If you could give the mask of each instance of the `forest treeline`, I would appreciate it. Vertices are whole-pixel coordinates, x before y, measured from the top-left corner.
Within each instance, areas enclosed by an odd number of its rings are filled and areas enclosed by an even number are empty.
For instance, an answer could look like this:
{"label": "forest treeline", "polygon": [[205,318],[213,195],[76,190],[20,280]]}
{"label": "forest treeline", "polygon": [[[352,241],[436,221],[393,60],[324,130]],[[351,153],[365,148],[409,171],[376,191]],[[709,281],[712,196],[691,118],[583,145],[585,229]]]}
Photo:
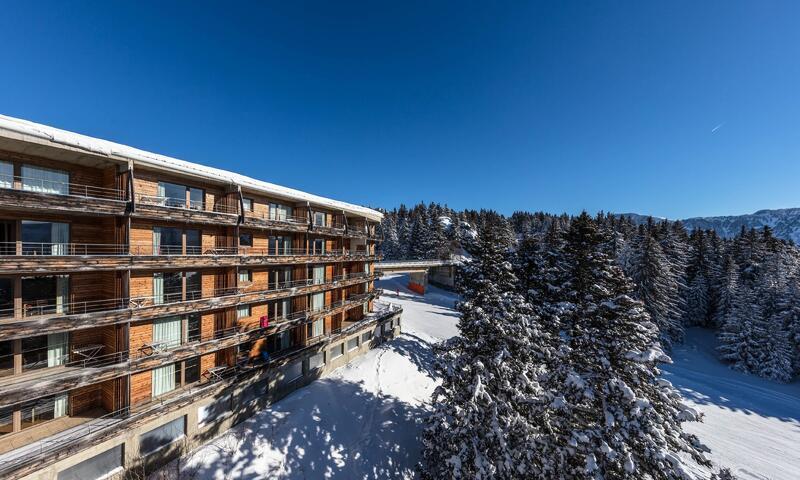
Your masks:
{"label": "forest treeline", "polygon": [[[603,238],[603,252],[613,259],[634,285],[633,296],[642,302],[659,332],[659,337],[665,348],[682,341],[685,328],[695,326],[712,329],[718,334],[720,359],[738,370],[782,382],[788,382],[800,373],[800,249],[790,242],[776,238],[770,229],[743,230],[733,239],[720,238],[713,230],[687,231],[680,222],[651,219],[639,225],[628,218],[602,213],[591,218]],[[568,231],[575,217],[537,212],[516,212],[508,218],[490,210],[454,211],[446,206],[430,203],[386,211],[382,227],[384,238],[382,248],[385,259],[413,259],[446,258],[455,253],[469,258],[477,248],[479,232],[490,232],[508,240],[508,247],[519,276],[538,288],[540,282],[550,282],[555,267],[564,256],[563,233]],[[532,267],[546,257],[549,267]]]}

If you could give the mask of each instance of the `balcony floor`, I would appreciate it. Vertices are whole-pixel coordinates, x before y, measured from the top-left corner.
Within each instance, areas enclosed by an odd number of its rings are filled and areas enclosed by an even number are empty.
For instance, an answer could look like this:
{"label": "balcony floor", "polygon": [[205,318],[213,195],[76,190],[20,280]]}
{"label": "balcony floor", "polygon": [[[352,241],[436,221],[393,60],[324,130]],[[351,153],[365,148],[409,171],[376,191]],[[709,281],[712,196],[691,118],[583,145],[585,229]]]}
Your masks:
{"label": "balcony floor", "polygon": [[43,451],[86,436],[88,432],[84,424],[93,420],[92,427],[106,426],[121,420],[117,418],[98,418],[107,413],[101,408],[96,408],[74,416],[67,416],[49,421],[14,434],[10,434],[0,437],[0,465],[8,464],[25,457],[37,454]]}

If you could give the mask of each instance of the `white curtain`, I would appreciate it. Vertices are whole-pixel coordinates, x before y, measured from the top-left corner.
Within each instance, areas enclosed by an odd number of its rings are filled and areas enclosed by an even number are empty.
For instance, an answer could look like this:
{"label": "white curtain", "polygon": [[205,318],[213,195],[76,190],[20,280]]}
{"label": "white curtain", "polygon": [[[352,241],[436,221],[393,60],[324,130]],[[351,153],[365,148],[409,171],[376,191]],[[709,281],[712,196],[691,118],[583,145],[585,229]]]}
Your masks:
{"label": "white curtain", "polygon": [[63,194],[69,194],[69,174],[63,171],[47,169],[33,166],[23,165],[21,170],[23,190],[46,193]]}
{"label": "white curtain", "polygon": [[13,164],[9,162],[0,162],[0,188],[13,188]]}
{"label": "white curtain", "polygon": [[290,335],[289,331],[284,331],[279,334],[280,342],[280,348],[281,350],[286,349],[290,347]]}
{"label": "white curtain", "polygon": [[291,314],[291,300],[289,299],[284,299],[280,301],[283,303],[282,304],[282,308],[283,316],[286,317],[290,314]]}
{"label": "white curtain", "polygon": [[314,266],[313,271],[313,284],[323,284],[325,281],[325,266]]}
{"label": "white curtain", "polygon": [[65,255],[68,253],[69,233],[69,225],[66,223],[51,223],[51,255]]}
{"label": "white curtain", "polygon": [[69,313],[68,310],[69,282],[69,277],[65,275],[56,276],[56,313],[62,314]]}
{"label": "white curtain", "polygon": [[47,337],[47,366],[50,367],[59,366],[64,364],[66,359],[67,345],[68,344],[66,331],[65,333],[49,334]]}
{"label": "white curtain", "polygon": [[322,335],[323,334],[324,326],[324,320],[322,319],[317,319],[319,320],[315,320],[312,324],[312,338],[314,338]]}
{"label": "white curtain", "polygon": [[157,197],[162,198],[166,197],[165,183],[159,182],[157,188]]}
{"label": "white curtain", "polygon": [[324,307],[324,293],[317,293],[312,295],[312,311],[319,311],[323,309]]}
{"label": "white curtain", "polygon": [[169,318],[156,319],[153,323],[153,343],[162,345],[165,348],[172,348],[181,344],[181,317],[167,317]]}
{"label": "white curtain", "polygon": [[160,255],[161,238],[162,234],[161,228],[157,227],[153,227],[153,255]]}
{"label": "white curtain", "polygon": [[154,273],[153,280],[153,304],[162,304],[164,301],[164,280],[163,273]]}
{"label": "white curtain", "polygon": [[68,394],[60,395],[55,397],[54,406],[54,418],[59,418],[67,415],[68,399]]}
{"label": "white curtain", "polygon": [[152,396],[155,397],[171,391],[176,388],[175,377],[175,363],[157,368],[152,371]]}

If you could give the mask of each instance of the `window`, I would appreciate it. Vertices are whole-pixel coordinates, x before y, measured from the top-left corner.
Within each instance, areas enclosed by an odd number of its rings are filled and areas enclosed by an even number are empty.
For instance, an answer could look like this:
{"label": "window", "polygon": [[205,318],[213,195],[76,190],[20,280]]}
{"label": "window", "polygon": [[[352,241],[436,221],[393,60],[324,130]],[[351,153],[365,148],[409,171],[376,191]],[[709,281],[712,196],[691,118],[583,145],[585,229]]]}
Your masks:
{"label": "window", "polygon": [[166,227],[153,227],[153,251],[155,255],[181,255],[183,252],[183,232],[180,228]]}
{"label": "window", "polygon": [[185,231],[186,241],[186,255],[198,255],[202,254],[202,243],[201,234],[199,230],[190,229]]}
{"label": "window", "polygon": [[14,315],[14,291],[13,280],[9,278],[0,278],[0,317],[9,317]]}
{"label": "window", "polygon": [[249,198],[244,198],[242,199],[244,210],[245,212],[252,211],[253,211],[253,200]]}
{"label": "window", "polygon": [[153,429],[140,435],[139,440],[140,447],[139,448],[141,455],[146,456],[153,453],[162,448],[182,438],[185,434],[185,415]]}
{"label": "window", "polygon": [[321,351],[312,356],[308,360],[308,370],[311,371],[324,366],[325,360],[325,355],[324,351]]}
{"label": "window", "polygon": [[316,226],[326,226],[326,216],[324,212],[314,212],[313,219],[315,227]]}
{"label": "window", "polygon": [[320,336],[324,334],[324,319],[313,320],[315,321],[308,325],[308,338],[315,338]]}
{"label": "window", "polygon": [[271,220],[285,221],[289,220],[292,215],[292,208],[282,205],[274,203],[270,203],[269,218]]}
{"label": "window", "polygon": [[193,272],[185,272],[186,286],[186,300],[193,300],[201,298],[202,282],[202,277],[200,273],[192,271]]}
{"label": "window", "polygon": [[[153,279],[153,303],[158,304],[181,301],[183,298],[183,276],[182,272],[155,272]],[[188,283],[187,285],[187,293],[188,291]]]}
{"label": "window", "polygon": [[269,236],[269,255],[288,255],[292,253],[291,242],[291,238],[287,236]]}
{"label": "window", "polygon": [[64,365],[68,359],[68,332],[60,333],[22,339],[22,361],[24,370],[28,370],[52,367]]}
{"label": "window", "polygon": [[347,350],[350,351],[357,349],[359,345],[359,339],[357,336],[352,338],[347,341]]}
{"label": "window", "polygon": [[316,255],[321,255],[325,253],[325,239],[314,239],[311,244],[311,254]]}
{"label": "window", "polygon": [[[14,368],[14,358],[13,347],[14,341],[2,341],[0,344],[0,377],[2,377],[13,374]],[[0,424],[0,430],[2,430],[2,424]]]}
{"label": "window", "polygon": [[283,375],[279,383],[283,385],[290,383],[299,378],[302,377],[302,361],[296,361],[292,363],[285,366],[282,371]]}
{"label": "window", "polygon": [[344,353],[344,343],[340,343],[332,348],[330,357],[331,359],[335,359],[343,355]]}
{"label": "window", "polygon": [[0,161],[0,188],[13,188],[14,168],[13,164],[9,162],[4,161]]}
{"label": "window", "polygon": [[248,403],[256,399],[267,392],[268,384],[268,379],[265,379],[249,385],[242,391],[240,398],[240,403]]}
{"label": "window", "polygon": [[240,247],[252,247],[253,245],[253,237],[252,233],[240,233],[239,236],[239,243]]}
{"label": "window", "polygon": [[113,473],[123,468],[123,443],[97,455],[64,470],[58,473],[57,480],[76,480],[97,479],[109,477]]}
{"label": "window", "polygon": [[171,349],[181,344],[181,326],[182,322],[180,317],[170,317],[166,318],[153,320],[153,336],[152,340],[154,346],[159,349]]}
{"label": "window", "polygon": [[362,334],[361,339],[362,344],[368,342],[372,339],[372,335],[373,335],[372,331],[369,331]]}
{"label": "window", "polygon": [[232,395],[229,392],[206,405],[199,407],[198,412],[198,425],[202,426],[216,420],[224,417],[229,410],[230,412]]}
{"label": "window", "polygon": [[23,316],[41,315],[57,313],[62,314],[68,313],[69,284],[69,280],[68,276],[43,276],[39,277],[22,277],[22,292]]}
{"label": "window", "polygon": [[311,273],[311,277],[313,281],[313,284],[321,284],[325,283],[325,267],[322,265],[317,265],[310,267]]}
{"label": "window", "polygon": [[186,208],[186,188],[184,185],[180,185],[167,182],[158,182],[157,195],[160,204],[170,207]]}
{"label": "window", "polygon": [[69,195],[69,173],[61,170],[56,170],[27,165],[23,165],[21,169],[22,183],[23,190],[28,191],[65,195]]}
{"label": "window", "polygon": [[201,316],[198,314],[189,314],[187,321],[187,342],[193,342],[201,340]]}
{"label": "window", "polygon": [[204,190],[197,188],[189,188],[189,208],[197,210],[204,210]]}
{"label": "window", "polygon": [[35,400],[24,404],[20,407],[22,423],[22,430],[53,419],[62,417],[67,415],[68,409],[68,394],[62,394]]}
{"label": "window", "polygon": [[201,376],[200,369],[200,361],[199,357],[195,357],[189,359],[184,362],[184,380],[186,385],[188,385],[200,381]]}
{"label": "window", "polygon": [[243,283],[251,283],[252,281],[252,271],[248,269],[240,269],[238,272],[238,280],[240,284]]}
{"label": "window", "polygon": [[161,367],[152,370],[152,374],[151,393],[154,398],[172,391],[176,389],[179,383],[178,376],[180,372],[178,368],[176,368],[176,364],[172,364]]}
{"label": "window", "polygon": [[69,235],[69,224],[65,223],[32,221],[28,220],[22,220],[21,225],[22,253],[26,255],[64,255],[68,254]]}
{"label": "window", "polygon": [[3,408],[0,408],[0,438],[3,435],[8,434],[13,432],[13,417],[14,407],[7,407]]}
{"label": "window", "polygon": [[249,305],[245,305],[243,306],[238,306],[237,309],[237,319],[241,319],[250,317],[251,315],[251,306]]}
{"label": "window", "polygon": [[324,309],[325,303],[324,293],[316,293],[312,295],[312,311],[316,312],[320,311]]}

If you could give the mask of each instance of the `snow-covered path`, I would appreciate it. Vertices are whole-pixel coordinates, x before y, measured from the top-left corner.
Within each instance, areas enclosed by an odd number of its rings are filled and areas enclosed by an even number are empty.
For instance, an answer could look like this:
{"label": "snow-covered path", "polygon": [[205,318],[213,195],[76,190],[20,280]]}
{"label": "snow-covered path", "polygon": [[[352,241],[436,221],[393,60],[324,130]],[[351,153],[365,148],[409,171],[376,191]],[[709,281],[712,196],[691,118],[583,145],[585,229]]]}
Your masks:
{"label": "snow-covered path", "polygon": [[712,450],[713,463],[729,467],[740,480],[795,480],[800,478],[800,384],[797,380],[790,385],[782,385],[756,377],[733,371],[717,360],[714,350],[716,343],[713,333],[699,329],[689,329],[685,344],[676,346],[671,355],[675,363],[665,367],[665,377],[673,383],[687,400],[705,414],[704,423],[686,423],[686,430],[695,434]]}
{"label": "snow-covered path", "polygon": [[406,289],[407,276],[386,276],[377,285],[386,290],[383,299],[403,306],[402,335],[356,359],[329,376],[291,394],[193,453],[189,463],[191,476],[200,479],[244,479],[267,478],[310,479],[326,478],[359,479],[413,478],[415,466],[419,458],[419,444],[417,439],[425,413],[424,406],[436,385],[431,370],[433,343],[457,334],[457,318],[452,308],[456,296],[433,287],[424,298]]}

